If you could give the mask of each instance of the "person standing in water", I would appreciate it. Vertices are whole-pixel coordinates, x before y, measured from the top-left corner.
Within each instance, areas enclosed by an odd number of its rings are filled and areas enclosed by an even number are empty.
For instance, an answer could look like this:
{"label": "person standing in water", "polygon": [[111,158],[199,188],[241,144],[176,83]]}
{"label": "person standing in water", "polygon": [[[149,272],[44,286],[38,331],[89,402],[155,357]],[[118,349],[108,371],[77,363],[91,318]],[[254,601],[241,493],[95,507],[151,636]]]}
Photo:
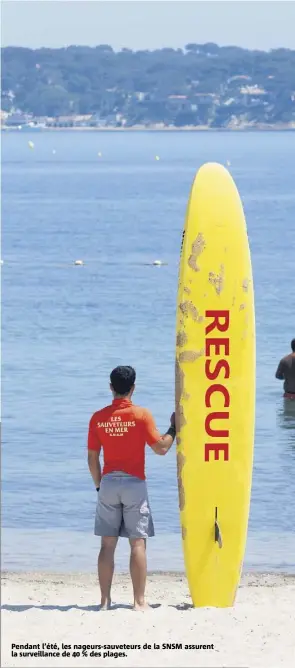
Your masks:
{"label": "person standing in water", "polygon": [[276,378],[280,380],[284,380],[284,398],[295,399],[295,338],[291,342],[291,348],[292,352],[280,360],[276,373]]}
{"label": "person standing in water", "polygon": [[[165,455],[170,450],[176,434],[175,423],[175,413],[171,415],[169,428],[163,436],[157,429],[152,414],[146,409],[132,404],[132,396],[135,389],[136,372],[131,366],[119,366],[110,373],[110,387],[113,397],[112,404],[94,413],[89,423],[88,446],[88,465],[98,494],[95,524],[95,534],[101,537],[101,547],[98,560],[98,574],[101,593],[101,609],[109,609],[111,604],[111,588],[114,569],[114,555],[119,536],[128,537],[131,549],[130,560],[130,572],[133,585],[135,610],[143,610],[147,607],[145,603],[145,590],[147,570],[146,555],[146,539],[154,535],[153,521],[149,502],[145,474],[145,445],[148,444],[156,455]],[[99,456],[103,451],[104,465],[102,473]]]}

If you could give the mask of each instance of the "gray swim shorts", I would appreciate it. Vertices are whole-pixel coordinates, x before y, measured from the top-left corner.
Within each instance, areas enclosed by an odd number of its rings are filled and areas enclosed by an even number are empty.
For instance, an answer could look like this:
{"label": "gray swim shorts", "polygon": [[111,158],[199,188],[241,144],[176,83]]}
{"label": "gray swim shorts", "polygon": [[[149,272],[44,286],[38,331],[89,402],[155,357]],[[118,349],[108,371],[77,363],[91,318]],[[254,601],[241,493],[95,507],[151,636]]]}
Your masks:
{"label": "gray swim shorts", "polygon": [[103,476],[98,494],[98,498],[96,512],[94,534],[100,536],[120,536],[127,537],[131,539],[140,538],[146,538],[154,536],[154,526],[148,499],[146,481],[122,472],[113,472]]}

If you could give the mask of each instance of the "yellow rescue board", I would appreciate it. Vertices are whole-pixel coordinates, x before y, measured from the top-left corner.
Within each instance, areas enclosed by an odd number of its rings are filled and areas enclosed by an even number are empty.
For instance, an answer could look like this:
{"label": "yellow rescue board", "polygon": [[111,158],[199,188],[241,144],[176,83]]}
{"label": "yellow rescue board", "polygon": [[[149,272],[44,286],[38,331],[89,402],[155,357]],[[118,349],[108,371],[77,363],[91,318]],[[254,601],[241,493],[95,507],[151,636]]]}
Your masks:
{"label": "yellow rescue board", "polygon": [[187,577],[194,606],[228,607],[233,605],[242,567],[246,541],[252,478],[255,413],[255,324],[252,270],[245,218],[238,191],[229,172],[220,164],[208,163],[199,170],[193,184],[188,204],[181,251],[177,308],[176,385],[177,462],[180,512],[184,555]]}

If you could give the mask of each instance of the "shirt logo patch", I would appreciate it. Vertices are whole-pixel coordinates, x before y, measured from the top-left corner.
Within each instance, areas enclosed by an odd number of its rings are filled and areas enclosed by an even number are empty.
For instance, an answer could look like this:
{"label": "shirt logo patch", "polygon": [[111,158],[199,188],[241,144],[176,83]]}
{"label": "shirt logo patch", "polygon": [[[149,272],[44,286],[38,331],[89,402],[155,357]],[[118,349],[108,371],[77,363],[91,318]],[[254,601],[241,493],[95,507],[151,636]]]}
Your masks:
{"label": "shirt logo patch", "polygon": [[103,430],[105,434],[107,434],[110,436],[122,436],[127,433],[128,434],[130,428],[136,427],[136,422],[132,421],[124,422],[121,417],[114,417],[109,419],[111,421],[103,422],[97,422],[97,427]]}

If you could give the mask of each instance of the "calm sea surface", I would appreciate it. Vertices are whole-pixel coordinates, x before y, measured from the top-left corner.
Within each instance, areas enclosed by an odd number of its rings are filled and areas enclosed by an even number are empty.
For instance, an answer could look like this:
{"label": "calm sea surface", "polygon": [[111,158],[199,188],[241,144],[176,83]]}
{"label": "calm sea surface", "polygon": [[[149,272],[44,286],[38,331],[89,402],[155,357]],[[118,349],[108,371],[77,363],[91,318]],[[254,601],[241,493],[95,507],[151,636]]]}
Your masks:
{"label": "calm sea surface", "polygon": [[[282,401],[282,386],[274,377],[278,360],[289,351],[290,340],[295,336],[295,133],[102,133],[88,132],[28,133],[20,132],[2,134],[2,260],[3,419],[2,484],[2,567],[8,569],[93,570],[99,540],[92,535],[96,495],[87,469],[85,449],[89,416],[98,408],[110,402],[108,386],[110,370],[119,363],[135,365],[137,372],[136,402],[151,408],[162,431],[167,429],[174,399],[174,358],[175,312],[179,249],[187,199],[196,169],[206,161],[229,162],[245,206],[252,254],[256,297],[257,339],[257,411],[253,489],[245,568],[295,571],[295,403]],[[147,452],[147,476],[157,535],[149,544],[150,569],[183,569],[179,523],[174,447],[164,459]],[[126,543],[120,542],[117,565],[125,571],[128,565]],[[167,266],[150,266],[155,259],[161,259]],[[73,266],[75,259],[83,259],[86,266]],[[28,145],[30,139],[36,145],[31,151]]]}

